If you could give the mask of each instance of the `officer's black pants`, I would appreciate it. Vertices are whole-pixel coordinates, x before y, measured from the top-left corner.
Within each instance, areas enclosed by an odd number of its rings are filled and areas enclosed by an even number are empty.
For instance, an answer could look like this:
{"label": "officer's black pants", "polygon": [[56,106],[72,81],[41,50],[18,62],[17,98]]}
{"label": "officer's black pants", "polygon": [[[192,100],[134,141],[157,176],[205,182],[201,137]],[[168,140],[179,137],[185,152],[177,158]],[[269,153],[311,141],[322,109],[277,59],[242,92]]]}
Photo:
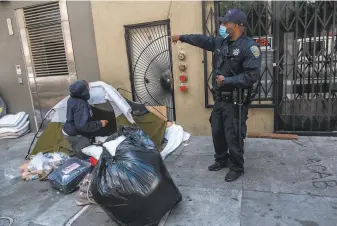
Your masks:
{"label": "officer's black pants", "polygon": [[243,172],[244,168],[244,160],[243,156],[244,152],[243,148],[244,144],[244,139],[246,135],[247,130],[246,121],[248,117],[248,105],[242,105],[241,128],[241,147],[239,144],[238,130],[239,124],[239,115],[238,106],[230,102],[226,102],[223,100],[216,100],[211,114],[210,121],[212,129],[212,134],[215,151],[215,157],[216,161],[228,161],[231,170],[236,171]]}

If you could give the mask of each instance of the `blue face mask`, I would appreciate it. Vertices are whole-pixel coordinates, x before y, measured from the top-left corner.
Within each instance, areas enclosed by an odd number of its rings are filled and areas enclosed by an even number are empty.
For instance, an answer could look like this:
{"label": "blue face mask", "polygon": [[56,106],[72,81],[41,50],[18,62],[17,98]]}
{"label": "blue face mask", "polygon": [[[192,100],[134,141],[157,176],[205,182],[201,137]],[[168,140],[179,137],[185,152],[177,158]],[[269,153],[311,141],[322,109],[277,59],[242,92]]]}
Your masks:
{"label": "blue face mask", "polygon": [[229,34],[227,31],[227,28],[225,26],[221,25],[220,24],[219,35],[223,38],[227,38]]}

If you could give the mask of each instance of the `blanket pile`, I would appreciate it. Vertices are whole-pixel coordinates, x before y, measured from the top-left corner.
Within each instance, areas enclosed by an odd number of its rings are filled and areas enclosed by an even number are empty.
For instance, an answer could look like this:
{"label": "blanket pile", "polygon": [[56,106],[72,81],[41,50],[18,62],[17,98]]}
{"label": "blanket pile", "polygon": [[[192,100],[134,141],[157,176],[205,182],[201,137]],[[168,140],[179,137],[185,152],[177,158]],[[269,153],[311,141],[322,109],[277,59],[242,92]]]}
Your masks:
{"label": "blanket pile", "polygon": [[0,139],[12,139],[20,137],[28,133],[29,131],[29,119],[28,121],[29,116],[30,115],[24,112],[20,112],[16,114],[8,114],[4,116],[0,119]]}

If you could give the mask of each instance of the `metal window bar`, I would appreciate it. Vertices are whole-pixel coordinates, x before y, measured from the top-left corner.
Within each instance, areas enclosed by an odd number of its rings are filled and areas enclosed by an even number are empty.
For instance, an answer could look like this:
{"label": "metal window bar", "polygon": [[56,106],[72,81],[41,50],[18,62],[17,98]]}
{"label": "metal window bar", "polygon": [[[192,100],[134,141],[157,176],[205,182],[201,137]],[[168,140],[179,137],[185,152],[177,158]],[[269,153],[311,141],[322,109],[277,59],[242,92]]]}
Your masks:
{"label": "metal window bar", "polygon": [[166,20],[162,21],[158,21],[125,26],[125,37],[129,66],[132,95],[134,101],[138,101],[150,106],[155,106],[162,105],[167,107],[167,116],[169,120],[175,121],[176,119],[174,96],[174,91],[172,71],[172,55],[171,46],[169,41],[170,33],[170,20]]}
{"label": "metal window bar", "polygon": [[[249,25],[247,29],[247,35],[266,39],[270,34],[273,42],[273,51],[263,59],[264,66],[262,66],[259,87],[258,104],[251,107],[273,107],[275,121],[274,126],[276,132],[285,133],[311,134],[324,135],[329,134],[333,135],[337,125],[337,107],[336,94],[337,90],[336,77],[337,56],[336,35],[336,9],[337,3],[333,1],[267,1],[259,2],[237,1],[215,1],[213,7],[216,15],[222,14],[230,8],[241,8],[247,13]],[[205,35],[210,35],[210,17],[212,10],[207,3],[203,3],[203,30]],[[204,53],[205,93],[205,107],[211,107],[208,98],[207,79],[211,73],[208,71],[207,58]],[[263,101],[269,100],[272,95],[272,104],[263,104]],[[270,61],[275,63],[272,68],[268,68]],[[268,53],[264,49],[263,54]]]}
{"label": "metal window bar", "polygon": [[60,9],[59,2],[50,2],[31,6],[23,8],[24,16],[28,35],[34,71],[36,77],[69,75],[68,64],[65,48],[62,30]]}
{"label": "metal window bar", "polygon": [[336,2],[331,1],[317,2],[298,1],[294,2],[276,2],[280,10],[280,19],[275,25],[281,27],[279,36],[285,40],[280,43],[279,60],[279,69],[282,73],[279,83],[281,88],[278,92],[277,106],[275,110],[277,121],[276,131],[282,133],[293,133],[313,135],[325,135],[327,134],[334,135],[337,127],[337,116],[336,85],[335,81],[336,77],[336,52],[334,47],[335,43],[336,30],[335,25],[336,15]]}
{"label": "metal window bar", "polygon": [[[214,2],[202,2],[202,16],[203,34],[206,35],[213,36],[218,35],[218,27],[219,25],[214,18],[223,14],[231,8],[238,7],[243,9],[247,13],[249,24],[246,31],[251,37],[253,33],[258,40],[268,40],[271,35],[272,25],[273,25],[272,8],[272,3],[268,1],[261,2],[223,1],[216,1]],[[274,82],[272,62],[268,62],[273,58],[264,57],[263,61],[264,65],[261,68],[260,78],[258,84],[258,94],[256,100],[251,105],[251,107],[266,108],[274,107],[275,100],[274,99],[275,82]],[[204,51],[203,61],[204,65],[204,76],[205,108],[210,108],[214,105],[208,100],[211,95],[209,82],[212,75],[212,71],[209,72],[208,60],[212,60],[207,55],[207,51]],[[273,55],[273,50],[267,50],[267,46],[262,55]]]}

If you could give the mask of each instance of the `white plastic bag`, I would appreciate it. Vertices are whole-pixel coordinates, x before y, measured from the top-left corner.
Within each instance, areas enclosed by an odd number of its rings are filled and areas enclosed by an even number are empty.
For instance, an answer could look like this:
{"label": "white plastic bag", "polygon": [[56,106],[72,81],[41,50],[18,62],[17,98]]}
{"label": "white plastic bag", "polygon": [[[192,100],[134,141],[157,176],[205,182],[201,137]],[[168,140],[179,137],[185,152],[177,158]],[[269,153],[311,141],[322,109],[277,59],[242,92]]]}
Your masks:
{"label": "white plastic bag", "polygon": [[43,165],[46,161],[48,163],[47,159],[46,159],[42,153],[38,153],[38,154],[34,156],[32,160],[30,162],[28,166],[28,170],[32,172],[41,171],[43,170]]}
{"label": "white plastic bag", "polygon": [[33,172],[38,171],[46,170],[46,168],[50,168],[49,166],[54,167],[52,168],[57,168],[63,164],[70,157],[66,155],[66,154],[58,152],[54,152],[56,153],[47,153],[45,154],[39,153],[33,157],[28,166],[28,170]]}
{"label": "white plastic bag", "polygon": [[184,131],[182,126],[177,125],[172,125],[172,126],[166,129],[165,136],[168,142],[165,147],[164,150],[162,150],[161,154],[163,159],[165,159],[168,155],[174,151],[180,146],[182,142],[189,140],[190,136],[190,134]]}
{"label": "white plastic bag", "polygon": [[93,157],[97,160],[99,160],[101,153],[102,155],[103,148],[100,146],[92,145],[87,147],[86,147],[82,149],[82,153],[84,153],[86,155]]}
{"label": "white plastic bag", "polygon": [[[83,153],[89,156],[93,157],[97,160],[99,160],[101,155],[103,151],[103,148],[100,146],[92,145],[82,149],[82,153]],[[112,156],[115,156],[116,150],[119,144],[126,139],[126,137],[122,135],[114,140],[104,143],[103,145],[109,152]]]}
{"label": "white plastic bag", "polygon": [[95,143],[104,143],[107,139],[109,136],[103,136],[105,137],[97,136],[99,137],[95,137]]}
{"label": "white plastic bag", "polygon": [[59,166],[63,165],[66,160],[69,159],[69,156],[61,152],[56,152],[52,153],[48,153],[44,154],[44,156],[47,160],[50,165],[54,168],[58,168]]}
{"label": "white plastic bag", "polygon": [[126,138],[126,137],[122,135],[123,136],[120,136],[114,140],[107,142],[102,145],[106,148],[107,148],[107,149],[111,155],[111,156],[115,156],[116,150],[119,144],[125,140]]}

